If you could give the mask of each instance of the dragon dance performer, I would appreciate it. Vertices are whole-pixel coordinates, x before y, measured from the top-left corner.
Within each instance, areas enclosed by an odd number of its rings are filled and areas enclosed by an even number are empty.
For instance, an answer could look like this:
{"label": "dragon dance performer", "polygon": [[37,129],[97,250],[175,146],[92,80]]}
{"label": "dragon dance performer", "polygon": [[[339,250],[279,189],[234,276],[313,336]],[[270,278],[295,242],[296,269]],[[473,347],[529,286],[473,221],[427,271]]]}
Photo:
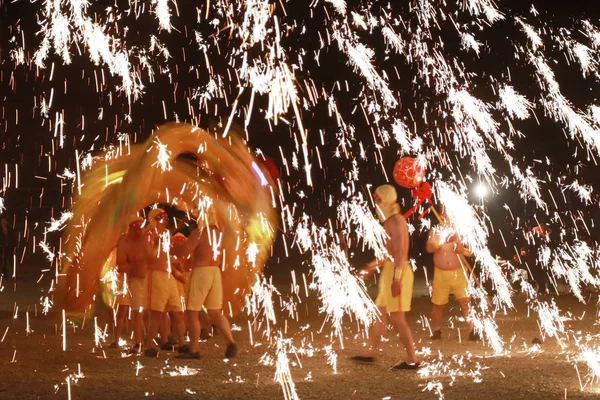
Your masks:
{"label": "dragon dance performer", "polygon": [[432,340],[440,340],[444,306],[448,303],[451,290],[462,307],[462,313],[470,328],[469,340],[475,341],[480,338],[474,330],[474,325],[470,315],[470,307],[469,284],[461,256],[470,256],[471,252],[461,241],[452,228],[451,223],[443,207],[441,213],[442,224],[430,230],[426,248],[427,252],[433,253],[434,263],[434,270],[432,300]]}
{"label": "dragon dance performer", "polygon": [[198,226],[190,235],[186,243],[174,250],[176,256],[181,257],[191,255],[191,262],[192,270],[189,281],[186,309],[190,334],[190,341],[189,348],[181,349],[182,353],[179,357],[195,359],[200,358],[199,347],[198,343],[201,329],[199,314],[205,305],[208,312],[210,319],[221,331],[228,343],[225,354],[225,358],[234,358],[237,354],[237,347],[233,338],[229,322],[222,312],[223,298],[223,287],[221,275],[221,267],[223,263],[223,256],[220,246],[222,233],[218,225],[216,214],[211,209],[206,212],[206,227],[199,221]]}
{"label": "dragon dance performer", "polygon": [[148,271],[147,278],[149,321],[144,355],[155,358],[158,354],[158,350],[153,344],[160,330],[160,345],[162,349],[167,350],[172,348],[172,344],[168,342],[169,328],[167,322],[166,311],[172,316],[176,327],[176,333],[180,344],[184,342],[184,330],[183,311],[176,279],[171,275],[169,258],[170,248],[170,233],[167,226],[168,215],[163,209],[155,208],[148,213],[149,227],[148,234],[151,250],[151,254],[148,261]]}
{"label": "dragon dance performer", "polygon": [[[183,257],[178,257],[174,255],[173,249],[176,249],[187,241],[187,237],[180,232],[174,235],[172,244],[171,259],[172,274],[177,279],[178,288],[183,307],[185,312],[185,304],[187,304],[187,293],[189,293],[189,278],[192,270],[189,256]],[[208,340],[211,336],[208,329],[212,325],[205,308],[199,313],[201,327],[200,334],[200,340],[204,341]],[[184,313],[184,320],[186,328],[188,326],[187,319],[187,313]]]}
{"label": "dragon dance performer", "polygon": [[[118,269],[117,260],[115,260],[114,269],[114,273],[115,283],[113,288],[113,292],[115,296],[113,306],[113,330],[114,340],[108,348],[120,348],[120,342],[123,331],[126,327],[130,313],[130,305],[131,295],[129,289],[129,276]],[[136,215],[131,220],[126,231],[117,243],[114,253],[121,254],[121,261],[123,261],[123,251],[119,253],[119,249],[130,230],[143,225],[144,220]]]}
{"label": "dragon dance performer", "polygon": [[128,277],[129,295],[129,304],[132,313],[134,337],[135,344],[131,350],[134,353],[140,353],[144,333],[143,312],[146,307],[147,301],[146,276],[147,272],[147,264],[150,253],[147,239],[142,228],[145,221],[143,218],[135,216],[130,223],[128,233],[119,240],[117,247],[117,267],[119,274]]}
{"label": "dragon dance performer", "polygon": [[377,207],[377,214],[388,236],[386,243],[386,248],[390,258],[386,260],[375,260],[369,263],[360,273],[365,280],[374,272],[376,268],[382,266],[379,284],[379,292],[375,302],[381,315],[381,319],[376,321],[371,333],[371,346],[364,354],[353,357],[353,360],[368,363],[373,363],[381,344],[381,339],[386,330],[388,318],[398,332],[407,353],[407,360],[391,368],[395,370],[416,369],[420,367],[416,354],[411,330],[406,320],[406,312],[410,312],[414,279],[414,273],[408,260],[409,242],[409,233],[406,221],[400,213],[400,207],[397,201],[397,194],[395,188],[390,185],[382,185],[377,188],[373,197],[375,203]]}

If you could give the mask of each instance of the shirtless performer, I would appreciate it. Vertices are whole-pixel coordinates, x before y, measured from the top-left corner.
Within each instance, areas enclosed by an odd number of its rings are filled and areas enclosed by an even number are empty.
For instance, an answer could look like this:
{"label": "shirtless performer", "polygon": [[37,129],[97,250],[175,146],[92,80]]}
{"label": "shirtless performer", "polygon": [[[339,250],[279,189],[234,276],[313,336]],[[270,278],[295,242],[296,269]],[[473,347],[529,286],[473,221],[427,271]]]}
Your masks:
{"label": "shirtless performer", "polygon": [[[143,316],[143,312],[146,307],[147,299],[146,280],[147,266],[147,262],[149,255],[149,249],[147,239],[142,228],[145,219],[135,216],[129,224],[129,230],[127,234],[119,240],[117,247],[117,266],[119,274],[128,276],[129,293],[130,295],[129,302],[132,313],[134,338],[135,344],[131,351],[133,353],[140,353],[141,347],[144,331]],[[119,314],[121,311],[119,308],[117,319],[119,322]]]}
{"label": "shirtless performer", "polygon": [[469,340],[475,341],[479,339],[473,328],[473,322],[469,316],[470,310],[469,282],[460,255],[471,256],[468,248],[462,244],[459,238],[452,229],[450,221],[442,207],[441,214],[442,224],[430,230],[426,248],[427,252],[433,253],[434,261],[434,269],[432,301],[433,305],[432,312],[432,321],[431,325],[433,332],[431,340],[441,340],[441,329],[444,307],[448,302],[451,290],[461,306],[463,315],[471,329],[469,335]]}
{"label": "shirtless performer", "polygon": [[[114,340],[108,348],[120,348],[121,335],[127,324],[130,310],[130,300],[131,296],[129,292],[129,276],[119,271],[117,263],[115,263],[115,276],[116,280],[115,284],[116,288],[115,292],[115,299],[113,307],[113,330]],[[143,219],[136,216],[130,221],[130,225],[137,225],[140,220],[143,224]],[[127,231],[122,235],[117,244],[116,251],[126,236],[131,227],[129,226]]]}
{"label": "shirtless performer", "polygon": [[382,266],[379,284],[379,291],[376,301],[381,317],[374,325],[371,334],[371,346],[366,352],[359,356],[352,357],[356,361],[370,363],[374,362],[381,344],[381,337],[386,332],[388,318],[398,332],[407,353],[406,361],[395,365],[392,370],[417,369],[421,366],[416,355],[411,331],[405,317],[406,312],[410,312],[414,278],[412,267],[408,261],[409,239],[408,227],[405,219],[400,213],[400,207],[397,201],[397,194],[395,188],[390,185],[382,185],[375,190],[374,201],[377,207],[377,214],[388,236],[385,248],[392,259],[380,260],[372,260],[361,272],[363,279],[367,279],[377,268]]}
{"label": "shirtless performer", "polygon": [[170,249],[164,247],[170,239],[170,233],[167,227],[167,213],[159,208],[149,211],[148,218],[150,222],[148,233],[148,239],[150,243],[151,252],[148,262],[148,273],[147,277],[149,320],[144,356],[154,357],[158,356],[158,349],[154,347],[154,342],[160,330],[161,348],[165,350],[171,349],[172,345],[168,342],[169,328],[167,323],[166,312],[170,312],[176,326],[178,339],[180,344],[184,342],[184,331],[183,312],[176,279],[171,275],[169,257]]}
{"label": "shirtless performer", "polygon": [[[184,305],[187,303],[187,293],[189,293],[189,279],[191,272],[190,257],[179,257],[175,256],[173,250],[181,246],[187,241],[187,237],[181,233],[178,233],[173,236],[172,243],[171,260],[172,274],[177,279],[177,283],[180,296]],[[200,335],[200,340],[207,341],[210,337],[208,329],[212,325],[206,311],[203,310],[199,312],[201,328]],[[187,314],[184,314],[184,322],[185,326],[188,326],[187,319]],[[185,346],[182,350],[186,350]]]}
{"label": "shirtless performer", "polygon": [[192,270],[189,281],[186,310],[188,317],[190,340],[189,351],[178,357],[195,359],[200,358],[199,347],[199,339],[201,328],[199,316],[203,306],[207,308],[210,319],[219,329],[223,334],[228,343],[225,354],[225,358],[231,359],[237,355],[237,347],[233,338],[229,322],[222,313],[223,291],[221,274],[222,256],[217,244],[221,242],[221,232],[218,227],[216,215],[211,210],[207,214],[206,228],[199,220],[198,227],[190,235],[186,243],[174,250],[176,257],[185,257],[191,254],[191,262]]}

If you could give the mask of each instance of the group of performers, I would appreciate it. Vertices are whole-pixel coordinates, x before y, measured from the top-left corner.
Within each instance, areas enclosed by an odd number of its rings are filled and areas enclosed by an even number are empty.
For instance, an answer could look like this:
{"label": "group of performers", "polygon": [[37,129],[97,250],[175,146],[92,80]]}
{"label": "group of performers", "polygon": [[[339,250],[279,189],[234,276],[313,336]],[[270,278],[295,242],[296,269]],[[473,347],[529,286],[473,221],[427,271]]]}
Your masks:
{"label": "group of performers", "polygon": [[[176,350],[180,353],[178,358],[200,359],[199,338],[206,338],[211,324],[218,328],[227,342],[225,358],[234,358],[237,353],[237,347],[232,335],[229,322],[222,312],[223,292],[221,273],[223,258],[219,245],[222,239],[215,212],[208,210],[201,216],[195,215],[197,226],[187,238],[181,233],[172,235],[168,226],[168,215],[163,209],[155,208],[147,214],[147,220],[136,215],[131,218],[127,231],[119,240],[116,248],[117,297],[115,303],[115,341],[111,346],[117,348],[130,313],[133,326],[134,345],[130,352],[156,358],[160,350]],[[191,341],[185,345],[186,331]]]}
{"label": "group of performers", "polygon": [[[406,360],[394,366],[394,370],[417,369],[421,366],[416,354],[411,330],[406,320],[406,313],[410,311],[413,291],[414,273],[408,259],[409,249],[409,231],[407,223],[400,211],[395,188],[390,185],[382,185],[375,190],[373,198],[378,216],[387,234],[386,248],[390,258],[383,260],[374,260],[361,270],[360,276],[367,280],[378,267],[381,271],[376,302],[380,315],[372,329],[370,346],[363,354],[353,357],[356,362],[373,363],[379,351],[382,337],[389,321],[397,331],[407,354]],[[449,220],[442,209],[441,223],[430,231],[426,248],[428,252],[433,253],[434,269],[432,300],[433,304],[431,328],[433,332],[431,339],[438,340],[442,337],[441,327],[444,307],[448,302],[451,291],[462,306],[463,315],[470,327],[469,340],[475,341],[480,338],[474,329],[470,314],[469,282],[464,267],[464,256],[469,256],[470,252],[453,230]]]}

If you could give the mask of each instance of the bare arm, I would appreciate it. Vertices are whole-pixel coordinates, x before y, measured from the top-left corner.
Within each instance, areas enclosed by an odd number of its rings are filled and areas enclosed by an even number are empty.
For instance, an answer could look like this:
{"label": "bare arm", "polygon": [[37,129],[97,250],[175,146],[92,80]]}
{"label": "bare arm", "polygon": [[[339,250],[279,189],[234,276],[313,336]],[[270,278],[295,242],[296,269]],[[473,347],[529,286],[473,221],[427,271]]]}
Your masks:
{"label": "bare arm", "polygon": [[396,270],[401,270],[408,259],[409,236],[408,227],[405,220],[401,217],[396,217],[389,226],[392,256],[394,261],[394,266]]}
{"label": "bare arm", "polygon": [[437,251],[441,246],[441,241],[439,235],[435,232],[434,228],[429,231],[429,236],[426,245],[426,251],[429,253],[433,253]]}

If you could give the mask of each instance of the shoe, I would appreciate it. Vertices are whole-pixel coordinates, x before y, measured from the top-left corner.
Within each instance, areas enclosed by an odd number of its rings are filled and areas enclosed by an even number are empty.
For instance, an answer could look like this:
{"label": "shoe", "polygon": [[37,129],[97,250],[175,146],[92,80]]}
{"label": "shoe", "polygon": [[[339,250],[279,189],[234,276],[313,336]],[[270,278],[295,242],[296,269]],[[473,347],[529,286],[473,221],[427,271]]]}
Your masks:
{"label": "shoe", "polygon": [[361,363],[370,364],[374,363],[376,360],[376,358],[374,357],[360,356],[354,356],[350,358],[352,359],[350,360]]}
{"label": "shoe", "polygon": [[188,344],[186,344],[179,346],[177,349],[178,353],[182,354],[184,353],[188,353],[190,352],[190,348]]}
{"label": "shoe", "polygon": [[128,354],[138,355],[141,354],[141,345],[139,344],[135,344],[133,347],[128,350]]}
{"label": "shoe", "polygon": [[477,341],[481,340],[480,336],[479,335],[473,328],[469,333],[469,341]]}
{"label": "shoe", "polygon": [[441,338],[441,330],[435,330],[430,338],[432,340],[440,340]]}
{"label": "shoe", "polygon": [[162,344],[160,348],[165,351],[173,351],[175,346],[173,343],[169,342],[166,342]]}
{"label": "shoe", "polygon": [[144,351],[144,356],[149,357],[154,357],[154,358],[158,357],[159,351],[157,348],[153,347],[152,347],[150,348],[149,348]]}
{"label": "shoe", "polygon": [[200,359],[200,353],[198,352],[192,353],[186,352],[188,353],[183,353],[176,356],[175,358],[180,359]]}
{"label": "shoe", "polygon": [[236,357],[237,353],[237,346],[235,343],[231,343],[227,345],[227,346],[225,354],[225,358],[230,359]]}
{"label": "shoe", "polygon": [[207,329],[202,328],[200,334],[200,340],[206,341],[207,340],[210,338],[210,335]]}
{"label": "shoe", "polygon": [[116,342],[111,343],[108,347],[109,348],[111,349],[120,348],[120,345]]}
{"label": "shoe", "polygon": [[391,368],[391,369],[395,371],[402,370],[416,370],[420,368],[421,367],[421,363],[409,364],[405,362],[403,362],[401,363],[396,365]]}

